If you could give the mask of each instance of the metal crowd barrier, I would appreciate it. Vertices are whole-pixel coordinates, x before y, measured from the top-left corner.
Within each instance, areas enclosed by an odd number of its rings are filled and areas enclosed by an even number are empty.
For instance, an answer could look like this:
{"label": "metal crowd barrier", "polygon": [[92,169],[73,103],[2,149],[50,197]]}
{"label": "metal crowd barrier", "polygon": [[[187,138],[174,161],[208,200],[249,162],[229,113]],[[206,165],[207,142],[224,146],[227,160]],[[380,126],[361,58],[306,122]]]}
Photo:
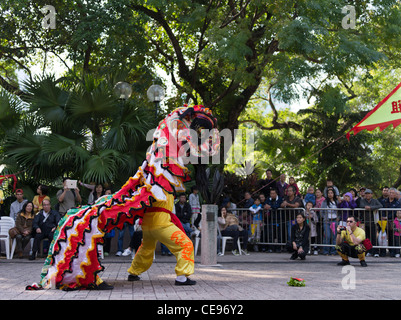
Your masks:
{"label": "metal crowd barrier", "polygon": [[308,216],[304,208],[282,208],[274,210],[263,210],[260,220],[256,220],[254,216],[248,208],[236,208],[228,211],[234,214],[238,217],[240,224],[244,229],[248,230],[249,240],[250,244],[266,245],[268,249],[274,250],[278,250],[290,240],[291,231],[291,226],[296,223],[296,216],[300,211],[306,216],[308,225],[313,229],[314,233],[310,232],[310,250],[320,249],[321,253],[331,254],[335,252],[336,229],[339,224],[346,226],[347,216],[352,215],[357,217],[359,221],[357,225],[361,228],[365,230],[366,236],[371,240],[373,247],[370,253],[374,254],[385,255],[388,248],[391,256],[400,254],[401,244],[401,225],[396,226],[395,221],[397,211],[401,212],[401,208],[384,208],[374,211],[370,211],[360,208],[353,209],[343,208],[313,208],[312,211],[316,214],[312,217]]}

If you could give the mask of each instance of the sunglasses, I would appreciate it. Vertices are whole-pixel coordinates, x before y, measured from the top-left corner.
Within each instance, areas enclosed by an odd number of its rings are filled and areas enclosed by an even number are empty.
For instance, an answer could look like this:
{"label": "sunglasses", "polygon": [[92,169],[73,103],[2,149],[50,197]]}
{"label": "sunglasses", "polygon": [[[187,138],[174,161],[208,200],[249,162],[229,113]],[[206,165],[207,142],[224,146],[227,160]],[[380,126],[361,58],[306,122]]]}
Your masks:
{"label": "sunglasses", "polygon": [[354,223],[356,221],[353,221],[347,220],[346,223]]}

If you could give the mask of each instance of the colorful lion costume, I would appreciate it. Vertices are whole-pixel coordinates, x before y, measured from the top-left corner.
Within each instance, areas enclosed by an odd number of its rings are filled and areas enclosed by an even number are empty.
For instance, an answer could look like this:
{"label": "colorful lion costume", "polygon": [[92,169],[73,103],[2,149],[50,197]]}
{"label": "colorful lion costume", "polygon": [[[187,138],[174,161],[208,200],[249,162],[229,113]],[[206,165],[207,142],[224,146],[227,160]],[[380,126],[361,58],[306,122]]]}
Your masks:
{"label": "colorful lion costume", "polygon": [[[62,289],[72,289],[95,288],[102,281],[98,275],[104,268],[99,261],[98,245],[103,243],[103,236],[115,228],[123,229],[124,223],[133,224],[136,215],[143,218],[142,230],[153,236],[145,245],[145,239],[138,251],[128,272],[136,275],[146,270],[153,260],[153,249],[150,262],[149,253],[161,237],[169,241],[177,258],[176,274],[188,276],[193,270],[193,249],[191,241],[187,238],[177,217],[170,213],[173,209],[173,194],[185,191],[184,182],[189,180],[188,170],[185,166],[184,159],[190,152],[193,157],[211,156],[217,153],[219,148],[219,135],[216,128],[216,120],[209,109],[197,105],[192,107],[185,106],[176,109],[160,122],[153,136],[153,143],[147,153],[146,159],[135,175],[128,180],[119,191],[112,195],[100,197],[93,205],[70,209],[60,221],[53,238],[42,272],[39,287],[54,287]],[[210,135],[200,137],[201,129],[210,130]]]}

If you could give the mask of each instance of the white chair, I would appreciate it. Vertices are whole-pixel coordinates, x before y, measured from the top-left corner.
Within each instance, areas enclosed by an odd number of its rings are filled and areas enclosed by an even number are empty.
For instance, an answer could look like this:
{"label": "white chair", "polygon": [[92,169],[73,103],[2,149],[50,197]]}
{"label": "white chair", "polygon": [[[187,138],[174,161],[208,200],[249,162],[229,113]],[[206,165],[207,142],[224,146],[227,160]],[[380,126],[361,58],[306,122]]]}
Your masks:
{"label": "white chair", "polygon": [[[0,222],[0,241],[4,241],[5,242],[6,254],[7,259],[12,259],[14,252],[16,244],[16,239],[15,239],[11,239],[9,235],[9,230],[15,226],[15,222],[13,218],[9,217],[1,217]],[[12,249],[10,253],[10,244],[11,240],[13,240],[12,243]]]}
{"label": "white chair", "polygon": [[[223,236],[222,237],[221,232],[219,228],[218,229],[219,234],[222,239],[222,250],[221,255],[223,256],[225,253],[225,249],[227,240],[233,240],[233,238],[229,236]],[[239,254],[242,255],[241,248],[240,240],[238,237],[237,243]]]}

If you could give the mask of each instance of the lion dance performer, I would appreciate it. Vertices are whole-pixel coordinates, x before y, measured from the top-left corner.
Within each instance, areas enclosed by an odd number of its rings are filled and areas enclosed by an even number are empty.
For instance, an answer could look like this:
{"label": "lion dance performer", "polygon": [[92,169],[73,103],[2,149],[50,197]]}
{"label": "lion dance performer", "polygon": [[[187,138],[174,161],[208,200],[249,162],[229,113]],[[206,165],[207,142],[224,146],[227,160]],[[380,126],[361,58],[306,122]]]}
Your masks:
{"label": "lion dance performer", "polygon": [[[102,244],[104,235],[115,228],[121,229],[125,222],[133,224],[135,215],[142,217],[143,240],[128,270],[128,281],[139,280],[139,275],[149,269],[153,261],[154,251],[158,240],[166,245],[177,258],[175,285],[192,285],[196,282],[188,278],[194,271],[194,252],[192,242],[186,235],[178,218],[172,213],[175,193],[185,191],[184,182],[189,181],[188,169],[184,165],[184,157],[189,156],[194,157],[211,156],[217,153],[219,148],[219,135],[216,128],[216,120],[209,109],[198,105],[191,107],[185,106],[176,109],[160,122],[153,136],[153,143],[146,155],[146,159],[133,177],[128,180],[119,191],[112,195],[100,197],[93,205],[74,208],[68,211],[60,221],[49,250],[41,275],[41,281],[27,289],[38,288],[57,288],[66,290],[83,289],[105,290],[114,288],[101,279],[98,274],[104,269],[99,260],[98,244]],[[200,137],[201,129],[207,129],[210,135]]]}

